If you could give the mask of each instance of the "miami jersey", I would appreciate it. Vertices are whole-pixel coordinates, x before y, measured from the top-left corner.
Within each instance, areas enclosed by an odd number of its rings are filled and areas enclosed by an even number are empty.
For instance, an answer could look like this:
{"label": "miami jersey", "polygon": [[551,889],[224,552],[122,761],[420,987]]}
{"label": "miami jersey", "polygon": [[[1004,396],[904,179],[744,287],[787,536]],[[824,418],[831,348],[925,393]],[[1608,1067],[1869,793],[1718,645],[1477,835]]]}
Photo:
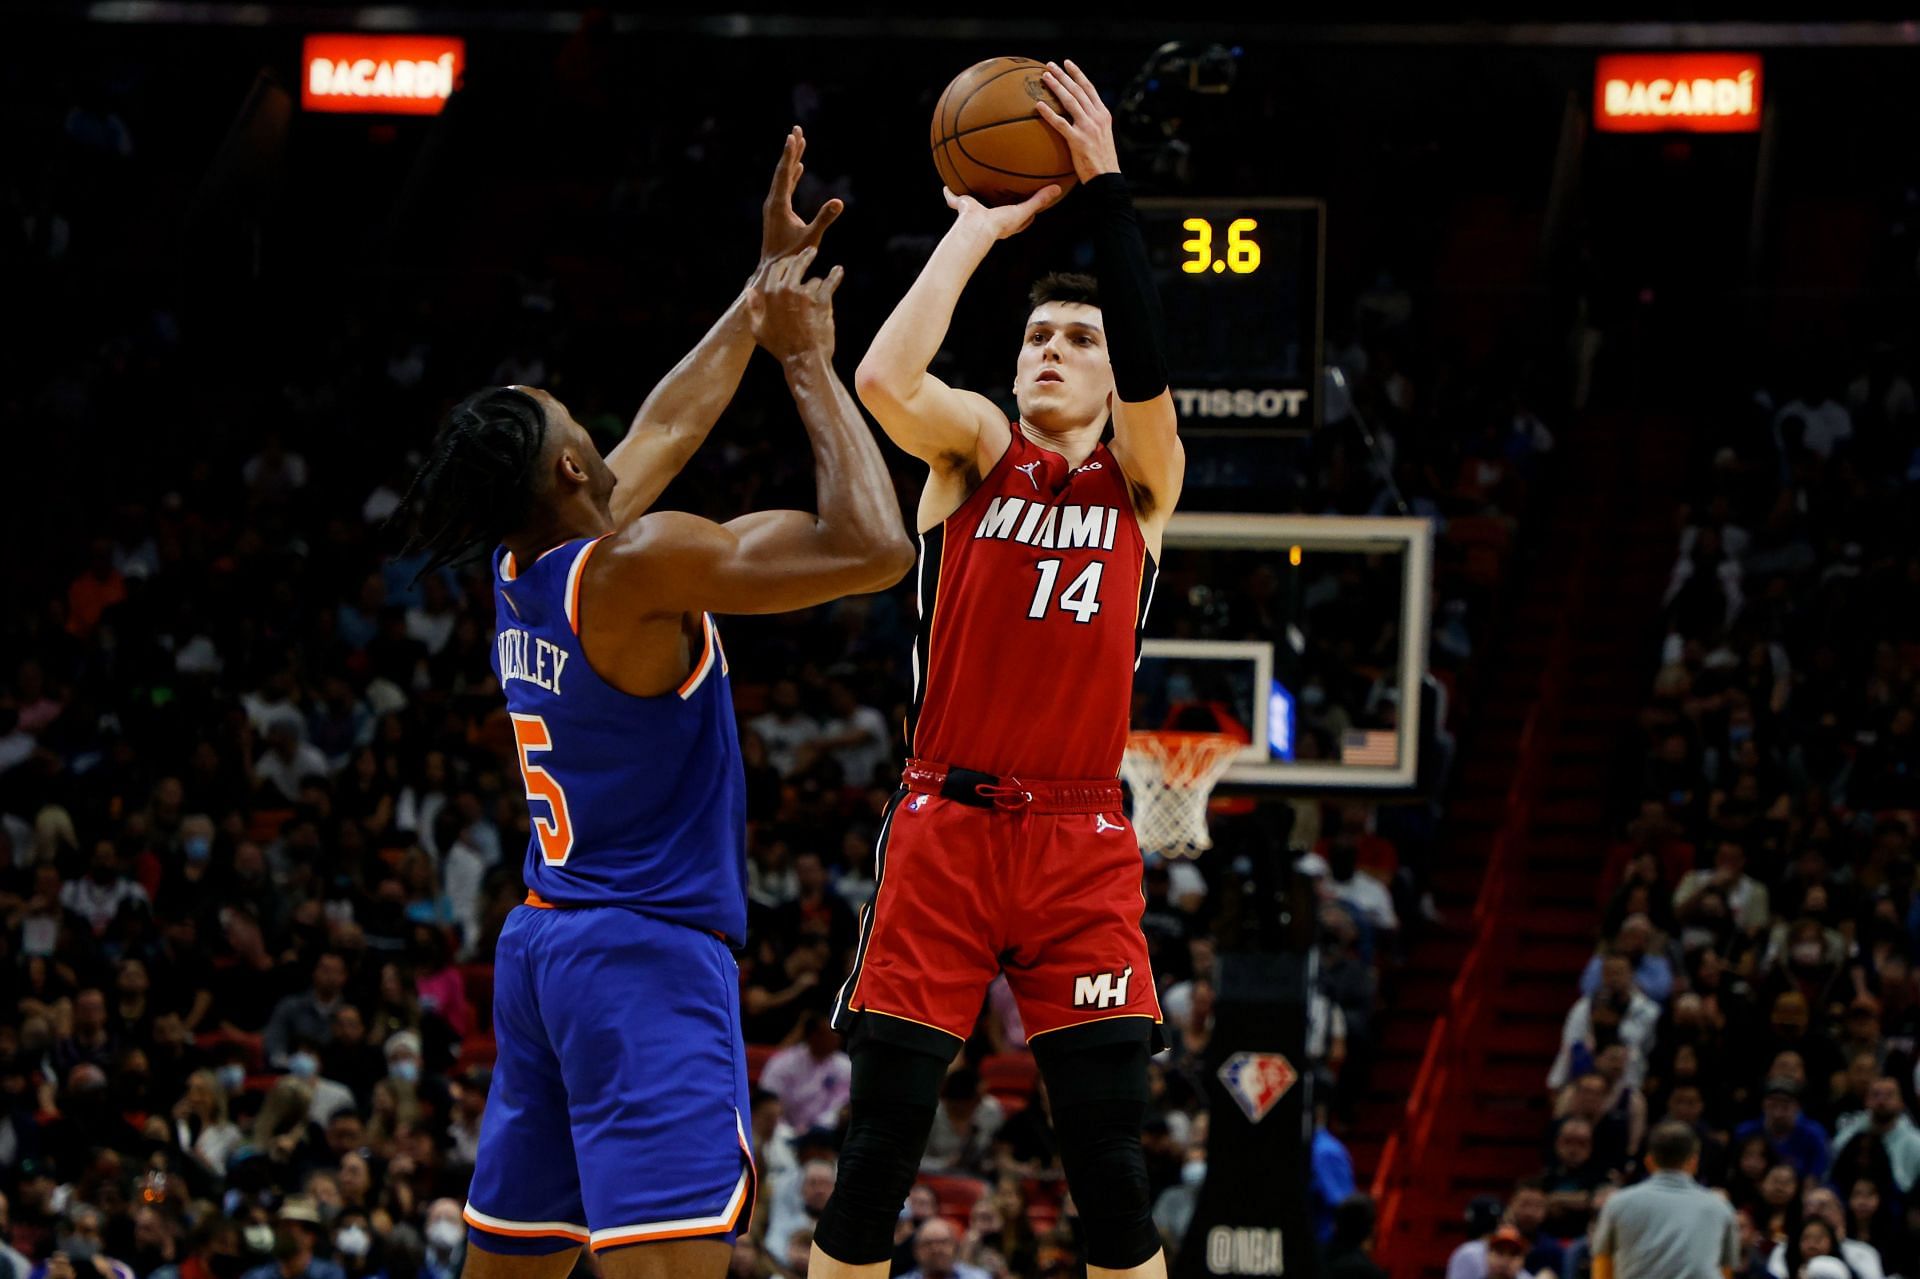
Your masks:
{"label": "miami jersey", "polygon": [[941,525],[923,534],[916,583],[920,623],[913,656],[915,696],[908,727],[909,753],[916,758],[1007,777],[1034,779],[1110,779],[1117,776],[1125,742],[1139,639],[1157,571],[1137,523],[1125,478],[1112,452],[1104,444],[1075,468],[1062,455],[1030,442],[1016,422],[1009,448],[965,503]]}
{"label": "miami jersey", "polygon": [[714,620],[703,614],[691,673],[677,690],[651,697],[634,696],[610,686],[592,669],[579,638],[582,573],[600,539],[579,539],[558,545],[522,568],[503,547],[494,556],[497,633],[492,663],[508,704],[532,824],[523,877],[536,900],[560,906],[625,906],[657,918],[721,935],[737,946],[745,937],[745,793],[725,656]]}

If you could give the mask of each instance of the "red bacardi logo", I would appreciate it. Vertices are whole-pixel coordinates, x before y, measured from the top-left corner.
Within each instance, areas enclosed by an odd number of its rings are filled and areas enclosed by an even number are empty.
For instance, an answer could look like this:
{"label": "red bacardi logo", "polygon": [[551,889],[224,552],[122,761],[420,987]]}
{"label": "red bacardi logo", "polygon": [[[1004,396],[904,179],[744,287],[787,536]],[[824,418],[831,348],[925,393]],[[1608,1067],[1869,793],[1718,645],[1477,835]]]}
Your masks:
{"label": "red bacardi logo", "polygon": [[1275,1053],[1238,1052],[1229,1057],[1219,1068],[1217,1075],[1251,1122],[1259,1123],[1299,1079],[1296,1070],[1283,1055]]}
{"label": "red bacardi logo", "polygon": [[1606,132],[1751,132],[1760,129],[1762,63],[1759,55],[1746,53],[1609,54],[1598,58],[1595,75],[1595,125]]}
{"label": "red bacardi logo", "polygon": [[454,90],[464,68],[464,42],[456,37],[357,35],[312,35],[305,38],[302,63],[302,105],[308,111],[392,114],[438,114]]}

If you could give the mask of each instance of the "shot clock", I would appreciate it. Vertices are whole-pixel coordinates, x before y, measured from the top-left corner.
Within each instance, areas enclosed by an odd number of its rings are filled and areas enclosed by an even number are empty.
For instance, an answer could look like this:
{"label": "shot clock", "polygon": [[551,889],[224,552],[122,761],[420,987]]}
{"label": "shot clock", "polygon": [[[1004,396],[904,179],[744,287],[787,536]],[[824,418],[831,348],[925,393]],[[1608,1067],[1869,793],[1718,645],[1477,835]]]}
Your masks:
{"label": "shot clock", "polygon": [[1147,199],[1137,201],[1138,215],[1165,311],[1169,372],[1183,435],[1275,436],[1307,433],[1319,422],[1324,221],[1324,204],[1314,199]]}

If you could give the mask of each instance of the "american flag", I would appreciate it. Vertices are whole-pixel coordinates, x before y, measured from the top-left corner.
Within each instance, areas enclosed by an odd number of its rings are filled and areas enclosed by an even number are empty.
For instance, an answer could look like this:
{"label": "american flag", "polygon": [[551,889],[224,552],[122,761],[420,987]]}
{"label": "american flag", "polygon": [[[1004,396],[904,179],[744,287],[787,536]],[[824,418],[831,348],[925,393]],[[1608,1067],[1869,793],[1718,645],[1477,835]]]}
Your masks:
{"label": "american flag", "polygon": [[1392,767],[1397,764],[1397,740],[1394,732],[1385,730],[1350,730],[1343,734],[1341,745],[1341,762],[1346,765]]}

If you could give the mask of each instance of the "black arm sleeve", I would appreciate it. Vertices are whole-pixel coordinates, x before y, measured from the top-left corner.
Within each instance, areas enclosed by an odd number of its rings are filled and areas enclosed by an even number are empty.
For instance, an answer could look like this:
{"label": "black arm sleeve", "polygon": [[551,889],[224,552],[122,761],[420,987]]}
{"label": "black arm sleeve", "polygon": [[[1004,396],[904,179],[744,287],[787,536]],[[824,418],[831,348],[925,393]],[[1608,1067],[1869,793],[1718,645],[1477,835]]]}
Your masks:
{"label": "black arm sleeve", "polygon": [[1154,399],[1168,387],[1160,302],[1152,279],[1145,246],[1123,176],[1105,173],[1081,185],[1091,208],[1090,222],[1105,334],[1118,398],[1125,403],[1138,403]]}

